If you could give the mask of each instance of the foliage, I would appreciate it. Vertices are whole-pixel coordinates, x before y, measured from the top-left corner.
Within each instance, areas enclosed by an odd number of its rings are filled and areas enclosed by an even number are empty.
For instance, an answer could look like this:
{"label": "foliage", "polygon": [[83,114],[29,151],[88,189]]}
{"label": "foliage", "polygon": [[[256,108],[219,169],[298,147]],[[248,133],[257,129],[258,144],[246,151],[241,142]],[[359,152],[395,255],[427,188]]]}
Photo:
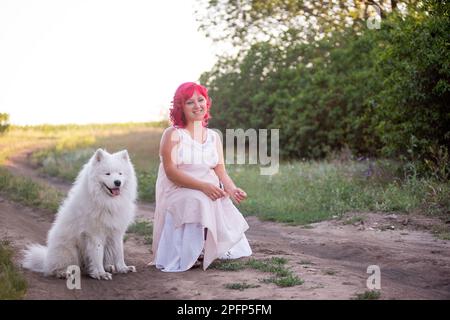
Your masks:
{"label": "foliage", "polygon": [[[410,12],[416,10],[417,0],[377,0],[365,1],[361,0],[349,1],[342,0],[336,1],[288,0],[241,0],[237,1],[225,0],[204,0],[199,2],[196,12],[197,19],[200,24],[200,28],[208,37],[218,42],[228,42],[238,49],[248,49],[249,45],[262,41],[269,41],[287,47],[294,42],[310,42],[321,38],[333,32],[349,28],[360,31],[366,20],[377,13],[383,18],[390,12],[401,6],[407,8]],[[296,30],[295,37],[291,37],[288,42],[283,42],[279,35],[290,30]]]}
{"label": "foliage", "polygon": [[448,147],[450,143],[448,100],[450,102],[450,65],[448,33],[450,21],[446,2],[424,1],[422,8],[405,15],[394,12],[385,16],[380,29],[362,29],[346,28],[333,32],[329,36],[313,42],[289,42],[293,31],[285,32],[280,40],[289,46],[279,46],[268,41],[255,43],[240,57],[221,59],[212,70],[203,74],[200,80],[209,88],[213,103],[213,118],[209,125],[222,131],[226,128],[280,128],[280,153],[285,158],[321,158],[343,149],[348,149],[357,156],[386,156],[413,163],[419,173],[428,172],[443,180],[449,178]]}
{"label": "foliage", "polygon": [[9,127],[9,114],[5,113],[0,113],[0,134],[7,131]]}
{"label": "foliage", "polygon": [[[378,76],[383,82],[382,90],[377,93],[374,98],[376,109],[373,120],[375,132],[380,138],[383,146],[381,150],[383,155],[402,158],[419,163],[428,164],[429,168],[440,166],[441,176],[448,178],[448,161],[447,168],[442,169],[442,161],[448,160],[448,149],[450,142],[450,112],[448,102],[450,98],[450,45],[448,34],[450,27],[449,14],[445,12],[444,7],[436,6],[435,11],[431,11],[431,15],[415,17],[408,16],[402,21],[394,20],[386,26],[387,36],[380,42],[375,50],[376,63]],[[428,169],[423,166],[418,169]]]}
{"label": "foliage", "polygon": [[201,80],[209,87],[213,101],[214,117],[210,122],[211,126],[223,130],[228,127],[239,128],[281,128],[280,137],[281,155],[290,158],[311,157],[316,158],[325,156],[330,150],[338,150],[346,146],[359,153],[374,153],[379,143],[374,136],[365,134],[370,111],[368,97],[378,85],[370,75],[373,61],[370,57],[373,44],[371,38],[359,37],[350,31],[346,34],[338,34],[334,37],[321,40],[314,45],[302,44],[294,45],[285,50],[266,43],[254,44],[238,67],[238,71],[222,73],[220,66],[202,76]]}

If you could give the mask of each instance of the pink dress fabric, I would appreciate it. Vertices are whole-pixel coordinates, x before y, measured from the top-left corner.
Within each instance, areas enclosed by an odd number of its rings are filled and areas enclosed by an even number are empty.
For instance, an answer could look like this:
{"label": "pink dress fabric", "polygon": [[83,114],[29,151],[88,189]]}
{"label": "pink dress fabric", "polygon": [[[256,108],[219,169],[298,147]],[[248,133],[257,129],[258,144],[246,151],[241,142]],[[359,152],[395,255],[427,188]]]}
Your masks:
{"label": "pink dress fabric", "polygon": [[[153,252],[152,264],[163,271],[170,272],[186,271],[192,267],[201,253],[204,252],[203,267],[204,271],[215,259],[232,259],[251,255],[252,252],[244,233],[249,227],[245,219],[228,196],[213,201],[201,191],[177,186],[167,178],[161,161],[159,168],[156,186],[156,203],[152,246]],[[217,164],[219,159],[216,144],[220,136],[212,130],[208,128],[206,141],[202,144],[192,139],[189,133],[184,129],[176,128],[181,141],[177,144],[176,157],[177,167],[185,173],[203,181],[212,183],[219,186],[220,182],[213,169]],[[207,236],[205,241],[204,236],[205,227],[207,231]]]}

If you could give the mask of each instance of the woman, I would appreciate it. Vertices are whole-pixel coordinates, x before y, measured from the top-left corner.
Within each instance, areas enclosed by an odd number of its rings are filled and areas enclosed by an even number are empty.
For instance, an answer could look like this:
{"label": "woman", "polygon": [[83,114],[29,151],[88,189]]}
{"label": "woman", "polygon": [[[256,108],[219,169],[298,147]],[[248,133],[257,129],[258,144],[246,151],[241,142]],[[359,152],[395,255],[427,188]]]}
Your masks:
{"label": "woman", "polygon": [[164,131],[160,145],[160,163],[156,187],[156,205],[154,223],[152,264],[163,271],[170,272],[186,271],[202,259],[204,271],[216,258],[233,259],[251,255],[252,252],[244,233],[248,229],[248,225],[242,215],[233,204],[231,200],[239,203],[247,197],[246,192],[236,186],[225,170],[222,143],[218,134],[207,127],[211,102],[205,87],[189,81],[179,86],[174,95],[173,106],[170,111],[170,118],[173,125]]}

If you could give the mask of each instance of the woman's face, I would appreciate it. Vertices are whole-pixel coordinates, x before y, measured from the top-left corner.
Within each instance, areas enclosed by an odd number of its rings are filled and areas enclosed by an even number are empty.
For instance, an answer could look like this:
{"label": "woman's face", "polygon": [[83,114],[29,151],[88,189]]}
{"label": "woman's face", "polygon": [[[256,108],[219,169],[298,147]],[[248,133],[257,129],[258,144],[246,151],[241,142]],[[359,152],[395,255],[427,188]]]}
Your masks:
{"label": "woman's face", "polygon": [[199,94],[195,91],[194,90],[193,96],[186,100],[186,101],[183,107],[183,111],[187,122],[202,121],[205,115],[207,107],[207,101],[205,97],[203,95]]}

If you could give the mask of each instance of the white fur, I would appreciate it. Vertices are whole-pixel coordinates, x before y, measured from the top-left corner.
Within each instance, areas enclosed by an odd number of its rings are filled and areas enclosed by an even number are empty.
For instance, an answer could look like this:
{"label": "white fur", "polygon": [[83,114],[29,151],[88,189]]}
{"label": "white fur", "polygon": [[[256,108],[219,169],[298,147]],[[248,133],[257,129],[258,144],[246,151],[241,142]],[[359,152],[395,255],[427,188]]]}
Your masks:
{"label": "white fur", "polygon": [[[125,273],[136,271],[134,266],[127,266],[124,261],[123,242],[123,237],[129,225],[134,219],[137,184],[135,173],[126,150],[111,154],[99,148],[80,172],[67,198],[61,206],[47,238],[47,247],[34,244],[29,246],[25,251],[23,266],[28,269],[38,272],[63,278],[67,277],[67,268],[71,265],[79,265],[82,271],[97,279],[111,279],[113,272]],[[113,196],[106,187],[116,188],[115,181],[120,181],[120,195]]]}

